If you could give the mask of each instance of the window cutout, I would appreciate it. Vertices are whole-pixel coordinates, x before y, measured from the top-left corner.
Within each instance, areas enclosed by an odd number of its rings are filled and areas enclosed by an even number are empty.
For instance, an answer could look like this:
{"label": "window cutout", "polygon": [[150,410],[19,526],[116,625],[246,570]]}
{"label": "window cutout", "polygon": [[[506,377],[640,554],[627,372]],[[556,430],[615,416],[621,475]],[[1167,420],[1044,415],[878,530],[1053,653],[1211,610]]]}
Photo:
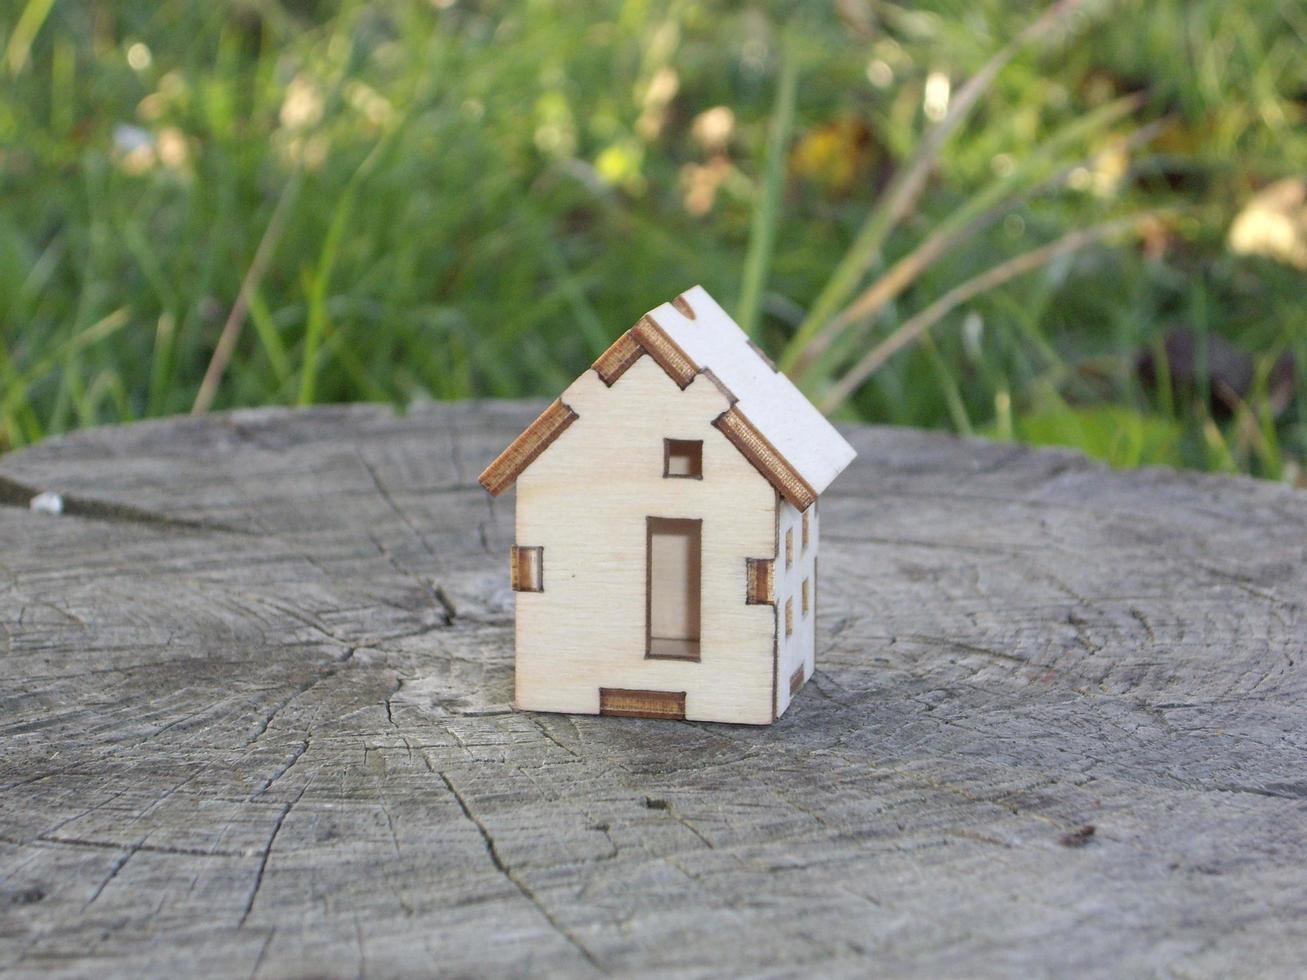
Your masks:
{"label": "window cutout", "polygon": [[802,551],[806,555],[810,542],[810,512],[804,512],[802,516]]}
{"label": "window cutout", "polygon": [[787,598],[785,605],[785,629],[787,637],[792,636],[793,632],[793,598]]}
{"label": "window cutout", "polygon": [[809,615],[810,603],[810,588],[808,579],[804,579],[801,588],[801,609],[804,616]]}
{"label": "window cutout", "polygon": [[600,714],[609,716],[684,720],[686,692],[669,692],[641,690],[600,688]]}
{"label": "window cutout", "polygon": [[699,660],[700,648],[702,520],[648,517],[647,524],[646,654],[649,658]]}
{"label": "window cutout", "polygon": [[786,555],[786,569],[793,567],[794,549],[794,538],[793,529],[791,528],[786,530],[786,541],[785,545]]}
{"label": "window cutout", "polygon": [[747,589],[747,604],[774,604],[774,561],[770,559],[746,559]]}
{"label": "window cutout", "polygon": [[801,688],[805,680],[804,671],[804,665],[800,665],[792,674],[790,680],[790,694],[792,698]]}
{"label": "window cutout", "polygon": [[664,478],[703,479],[702,461],[703,441],[664,439]]}
{"label": "window cutout", "polygon": [[511,572],[512,590],[519,592],[543,592],[543,547],[524,547],[514,546],[512,550]]}

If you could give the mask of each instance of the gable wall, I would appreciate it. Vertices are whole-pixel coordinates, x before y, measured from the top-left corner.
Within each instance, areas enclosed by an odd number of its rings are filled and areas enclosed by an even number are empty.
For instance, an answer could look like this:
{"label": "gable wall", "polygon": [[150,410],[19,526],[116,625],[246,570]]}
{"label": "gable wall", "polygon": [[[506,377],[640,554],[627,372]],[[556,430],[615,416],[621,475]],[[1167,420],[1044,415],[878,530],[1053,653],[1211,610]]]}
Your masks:
{"label": "gable wall", "polygon": [[[544,592],[517,594],[516,701],[524,709],[597,714],[600,687],[686,691],[686,718],[766,723],[772,720],[775,614],[771,606],[747,604],[746,559],[775,556],[777,499],[774,489],[711,423],[730,405],[710,379],[699,375],[683,392],[649,356],[640,358],[610,389],[590,370],[568,389],[562,399],[579,418],[520,477],[517,484],[517,544],[543,547]],[[646,660],[646,517],[702,519],[702,618],[701,661]],[[663,478],[663,438],[703,440],[703,480]]]}

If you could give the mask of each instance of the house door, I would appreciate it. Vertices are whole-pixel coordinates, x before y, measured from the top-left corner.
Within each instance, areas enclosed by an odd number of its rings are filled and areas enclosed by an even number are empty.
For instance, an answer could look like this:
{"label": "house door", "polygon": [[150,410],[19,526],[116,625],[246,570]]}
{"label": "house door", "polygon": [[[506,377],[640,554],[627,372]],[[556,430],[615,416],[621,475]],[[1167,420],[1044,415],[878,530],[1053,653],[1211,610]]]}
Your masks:
{"label": "house door", "polygon": [[699,660],[700,649],[702,520],[649,517],[647,534],[646,655],[651,658]]}

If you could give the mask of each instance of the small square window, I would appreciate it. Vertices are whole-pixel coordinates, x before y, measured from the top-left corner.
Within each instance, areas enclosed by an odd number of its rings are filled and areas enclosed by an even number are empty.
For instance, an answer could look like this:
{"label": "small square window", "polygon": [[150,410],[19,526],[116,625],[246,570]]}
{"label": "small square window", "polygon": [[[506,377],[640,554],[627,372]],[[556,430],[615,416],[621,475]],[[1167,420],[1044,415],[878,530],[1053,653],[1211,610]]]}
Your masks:
{"label": "small square window", "polygon": [[702,458],[703,444],[702,440],[679,440],[670,438],[664,440],[664,478],[702,479],[703,473]]}
{"label": "small square window", "polygon": [[793,598],[787,598],[785,606],[785,629],[787,638],[793,634]]}
{"label": "small square window", "polygon": [[804,579],[801,588],[801,607],[803,616],[808,616],[810,609],[810,588],[808,579]]}
{"label": "small square window", "polygon": [[793,567],[794,553],[794,536],[793,529],[791,528],[786,530],[786,542],[785,546],[786,554],[786,569]]}

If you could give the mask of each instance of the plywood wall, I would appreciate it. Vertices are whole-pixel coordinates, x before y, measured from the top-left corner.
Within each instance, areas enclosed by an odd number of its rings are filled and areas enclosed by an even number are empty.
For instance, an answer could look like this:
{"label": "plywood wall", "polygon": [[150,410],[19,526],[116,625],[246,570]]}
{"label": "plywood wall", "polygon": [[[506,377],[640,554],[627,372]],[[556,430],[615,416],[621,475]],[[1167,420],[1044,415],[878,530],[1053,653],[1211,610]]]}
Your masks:
{"label": "plywood wall", "polygon": [[[713,381],[700,375],[683,392],[650,357],[643,357],[608,389],[594,372],[585,373],[562,397],[579,417],[521,477],[517,485],[517,544],[543,548],[545,592],[517,594],[516,701],[523,709],[585,713],[599,712],[599,688],[686,691],[686,717],[764,724],[772,720],[776,615],[771,605],[747,605],[746,559],[773,557],[776,545],[776,492],[711,423],[730,405]],[[645,653],[647,517],[702,519],[701,659],[698,663],[648,659]],[[703,479],[666,479],[663,475],[665,438],[703,440]]]}
{"label": "plywood wall", "polygon": [[[818,527],[819,504],[808,508],[808,540],[805,548],[803,531],[804,515],[787,502],[781,501],[779,521],[779,552],[775,569],[775,590],[779,615],[779,647],[778,714],[784,712],[791,699],[791,679],[801,668],[803,682],[810,678],[815,667],[816,627]],[[787,606],[793,629],[788,635],[786,630]],[[808,599],[806,612],[803,599],[804,583],[807,583]]]}

